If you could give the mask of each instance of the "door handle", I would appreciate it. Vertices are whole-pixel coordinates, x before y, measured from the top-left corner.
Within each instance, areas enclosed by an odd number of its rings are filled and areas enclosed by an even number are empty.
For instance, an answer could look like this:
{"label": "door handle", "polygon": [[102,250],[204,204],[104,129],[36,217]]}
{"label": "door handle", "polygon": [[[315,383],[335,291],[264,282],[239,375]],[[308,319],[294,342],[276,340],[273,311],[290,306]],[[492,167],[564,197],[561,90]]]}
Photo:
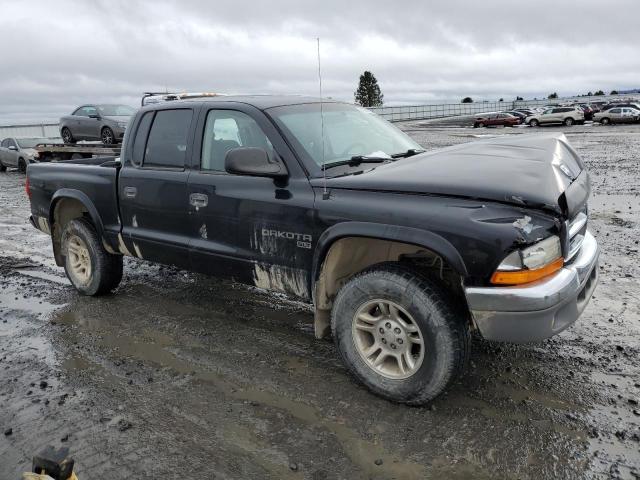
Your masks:
{"label": "door handle", "polygon": [[126,186],[123,190],[124,196],[127,198],[135,198],[137,194],[137,189],[136,187]]}
{"label": "door handle", "polygon": [[206,207],[208,204],[208,197],[206,194],[198,193],[192,193],[189,198],[190,200],[190,204],[196,208],[197,209]]}

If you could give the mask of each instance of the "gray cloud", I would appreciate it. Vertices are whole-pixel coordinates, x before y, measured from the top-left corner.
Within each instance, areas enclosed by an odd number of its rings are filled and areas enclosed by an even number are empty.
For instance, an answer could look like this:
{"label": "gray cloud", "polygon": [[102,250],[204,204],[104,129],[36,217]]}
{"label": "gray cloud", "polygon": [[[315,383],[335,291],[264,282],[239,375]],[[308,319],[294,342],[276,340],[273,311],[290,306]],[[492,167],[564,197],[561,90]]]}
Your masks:
{"label": "gray cloud", "polygon": [[374,0],[306,2],[285,0],[243,2],[194,0],[188,1],[37,1],[4,1],[0,22],[0,45],[4,45],[0,81],[0,123],[25,120],[54,119],[84,102],[120,102],[136,105],[143,90],[171,90],[267,93],[317,93],[315,37],[321,36],[325,95],[351,101],[360,72],[369,68],[377,76],[388,104],[421,103],[472,96],[487,99],[542,96],[554,90],[561,94],[584,93],[588,90],[639,87],[640,60],[636,51],[636,19],[640,10],[637,0],[560,2],[556,1],[517,2],[506,0],[475,2],[456,0],[429,2],[414,0],[392,2]]}

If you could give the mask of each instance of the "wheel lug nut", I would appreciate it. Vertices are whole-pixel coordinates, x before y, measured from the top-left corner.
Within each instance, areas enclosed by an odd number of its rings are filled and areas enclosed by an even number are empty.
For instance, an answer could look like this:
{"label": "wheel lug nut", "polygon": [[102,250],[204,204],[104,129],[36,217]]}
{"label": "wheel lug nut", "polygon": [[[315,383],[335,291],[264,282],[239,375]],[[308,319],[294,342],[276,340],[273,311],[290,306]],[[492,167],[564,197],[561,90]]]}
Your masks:
{"label": "wheel lug nut", "polygon": [[381,327],[379,330],[380,333],[383,334],[385,333],[385,330]]}
{"label": "wheel lug nut", "polygon": [[403,344],[403,340],[400,338],[398,338],[397,341],[398,344]]}
{"label": "wheel lug nut", "polygon": [[387,343],[387,340],[384,338],[382,338],[381,341],[384,345],[385,344]]}
{"label": "wheel lug nut", "polygon": [[400,334],[401,332],[401,331],[397,326],[395,329],[394,327],[394,331],[396,334]]}
{"label": "wheel lug nut", "polygon": [[390,321],[389,323],[388,321],[385,325],[387,329],[390,329],[391,327]]}
{"label": "wheel lug nut", "polygon": [[396,349],[397,348],[395,344],[391,343],[390,346],[392,349]]}

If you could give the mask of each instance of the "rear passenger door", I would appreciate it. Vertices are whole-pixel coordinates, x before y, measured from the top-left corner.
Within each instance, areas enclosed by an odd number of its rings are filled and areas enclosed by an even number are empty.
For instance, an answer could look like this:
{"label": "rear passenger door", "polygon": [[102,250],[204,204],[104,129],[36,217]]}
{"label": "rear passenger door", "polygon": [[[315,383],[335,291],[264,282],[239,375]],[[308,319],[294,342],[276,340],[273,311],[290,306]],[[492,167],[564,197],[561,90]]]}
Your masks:
{"label": "rear passenger door", "polygon": [[189,267],[189,235],[187,182],[189,174],[187,166],[191,155],[195,114],[193,108],[165,108],[144,113],[138,122],[132,145],[127,147],[126,160],[119,177],[118,191],[125,244],[131,254],[149,260],[185,267]]}
{"label": "rear passenger door", "polygon": [[[256,108],[238,104],[223,105],[214,102],[203,109],[196,134],[192,173],[189,180],[192,267],[197,270],[231,278],[263,288],[281,291],[309,299],[308,282],[312,263],[313,213],[314,195],[307,178],[291,151],[271,122]],[[289,178],[278,179],[230,174],[225,171],[225,156],[228,151],[240,147],[256,147],[265,150],[272,158],[277,156],[287,165]]]}

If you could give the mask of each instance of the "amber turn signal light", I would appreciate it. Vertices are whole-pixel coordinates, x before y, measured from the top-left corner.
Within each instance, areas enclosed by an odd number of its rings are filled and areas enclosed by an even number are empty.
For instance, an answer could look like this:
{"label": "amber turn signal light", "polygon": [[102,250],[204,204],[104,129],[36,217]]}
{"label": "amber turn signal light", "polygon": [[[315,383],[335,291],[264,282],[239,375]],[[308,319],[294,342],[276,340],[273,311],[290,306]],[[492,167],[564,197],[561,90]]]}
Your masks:
{"label": "amber turn signal light", "polygon": [[529,283],[541,279],[554,273],[563,267],[564,261],[562,257],[560,257],[550,263],[538,269],[527,269],[512,271],[495,271],[491,278],[491,283],[501,285],[517,285]]}

